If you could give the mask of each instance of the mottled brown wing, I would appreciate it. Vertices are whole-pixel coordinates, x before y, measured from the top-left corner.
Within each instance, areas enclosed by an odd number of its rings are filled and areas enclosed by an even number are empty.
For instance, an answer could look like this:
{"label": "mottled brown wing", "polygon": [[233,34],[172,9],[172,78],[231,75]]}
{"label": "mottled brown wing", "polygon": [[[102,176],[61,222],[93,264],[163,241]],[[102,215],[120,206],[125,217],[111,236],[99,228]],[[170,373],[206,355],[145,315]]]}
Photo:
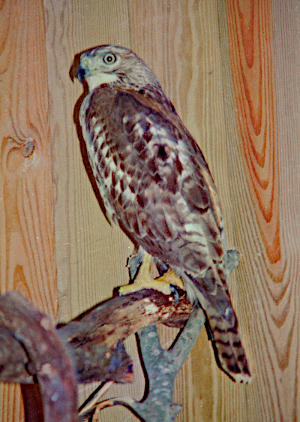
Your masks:
{"label": "mottled brown wing", "polygon": [[168,98],[157,92],[152,92],[150,86],[145,95],[130,89],[121,91],[127,93],[139,103],[147,108],[160,115],[164,121],[172,125],[171,132],[184,142],[187,154],[190,156],[192,163],[190,163],[190,168],[195,171],[195,181],[197,186],[200,183],[201,188],[205,183],[206,196],[207,192],[211,198],[210,205],[218,227],[218,231],[223,232],[223,226],[220,203],[217,193],[215,184],[204,156],[200,148],[182,122],[175,109],[175,108]]}
{"label": "mottled brown wing", "polygon": [[[121,110],[126,109],[130,120],[137,116],[147,116],[145,120],[140,119],[129,136],[135,138],[135,132],[141,132],[149,140],[140,154],[142,175],[142,182],[138,190],[139,197],[148,203],[147,223],[150,227],[160,225],[155,231],[155,248],[160,243],[161,233],[164,234],[163,256],[159,256],[162,260],[167,259],[168,264],[177,265],[190,271],[201,268],[202,273],[209,264],[209,260],[222,254],[220,214],[215,212],[215,206],[212,201],[209,187],[203,175],[209,176],[207,165],[201,152],[192,139],[188,137],[186,132],[181,125],[174,126],[173,122],[167,120],[163,114],[147,107],[129,96],[123,99]],[[147,251],[146,238],[145,237],[142,242]],[[157,257],[158,252],[152,249],[151,253]],[[133,143],[140,150],[140,143]],[[135,102],[134,111],[132,109],[132,102]],[[164,256],[167,250],[169,256]],[[128,104],[125,108],[124,102]],[[129,114],[131,109],[133,115]]]}
{"label": "mottled brown wing", "polygon": [[[182,123],[174,108],[167,98],[158,103],[153,99],[129,90],[120,92],[118,96],[118,108],[123,116],[124,112],[130,124],[123,127],[131,144],[138,154],[134,161],[137,168],[137,175],[140,180],[138,169],[141,163],[142,179],[138,191],[139,197],[149,204],[149,195],[153,198],[156,205],[153,216],[150,221],[157,215],[159,205],[164,215],[160,220],[160,229],[169,226],[172,214],[175,227],[170,232],[174,241],[174,231],[180,232],[186,230],[189,238],[186,242],[191,242],[193,235],[197,242],[201,236],[202,243],[209,247],[213,246],[212,256],[215,256],[215,249],[222,255],[222,235],[223,227],[221,213],[215,185],[202,152]],[[192,229],[196,229],[194,235]]]}

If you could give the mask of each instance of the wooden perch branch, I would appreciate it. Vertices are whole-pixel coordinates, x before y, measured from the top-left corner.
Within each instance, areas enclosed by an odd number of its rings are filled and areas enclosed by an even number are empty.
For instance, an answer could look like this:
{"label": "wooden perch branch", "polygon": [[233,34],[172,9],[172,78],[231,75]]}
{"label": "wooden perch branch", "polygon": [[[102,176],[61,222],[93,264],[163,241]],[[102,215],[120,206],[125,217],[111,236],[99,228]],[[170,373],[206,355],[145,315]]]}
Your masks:
{"label": "wooden perch branch", "polygon": [[192,306],[183,292],[176,300],[171,296],[167,296],[155,290],[149,289],[145,289],[123,296],[115,297],[100,305],[78,320],[70,322],[59,330],[60,336],[66,340],[75,348],[79,346],[84,347],[87,340],[89,344],[95,343],[105,345],[108,347],[115,345],[118,340],[123,340],[143,327],[160,323],[181,327],[189,317],[192,310]]}
{"label": "wooden perch branch", "polygon": [[180,326],[188,319],[192,309],[183,292],[176,299],[153,290],[145,289],[125,296],[115,297],[98,306],[77,319],[59,328],[55,329],[48,317],[37,310],[17,292],[12,292],[0,297],[0,381],[27,383],[39,382],[42,391],[45,422],[51,421],[64,422],[77,420],[77,395],[76,381],[83,383],[94,381],[130,382],[132,378],[132,361],[126,352],[122,340],[144,327],[159,323]]}
{"label": "wooden perch branch", "polygon": [[16,291],[0,297],[0,319],[2,339],[6,332],[8,341],[1,342],[1,375],[7,373],[9,381],[13,381],[13,364],[17,364],[17,379],[20,380],[22,363],[24,366],[24,381],[29,382],[35,378],[39,383],[43,399],[44,421],[73,422],[77,421],[77,388],[72,365],[65,347],[59,339],[50,318],[37,310]]}

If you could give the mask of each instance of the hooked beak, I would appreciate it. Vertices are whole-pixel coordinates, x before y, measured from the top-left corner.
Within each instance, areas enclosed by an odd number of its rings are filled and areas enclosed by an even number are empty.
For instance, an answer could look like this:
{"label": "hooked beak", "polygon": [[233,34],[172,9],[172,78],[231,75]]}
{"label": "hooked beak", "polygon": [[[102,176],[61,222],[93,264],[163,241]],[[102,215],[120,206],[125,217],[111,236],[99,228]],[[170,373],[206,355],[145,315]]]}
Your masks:
{"label": "hooked beak", "polygon": [[70,77],[72,81],[73,83],[75,78],[76,78],[82,83],[85,78],[87,72],[80,64],[80,55],[76,55],[78,56],[75,56],[74,60],[69,72]]}

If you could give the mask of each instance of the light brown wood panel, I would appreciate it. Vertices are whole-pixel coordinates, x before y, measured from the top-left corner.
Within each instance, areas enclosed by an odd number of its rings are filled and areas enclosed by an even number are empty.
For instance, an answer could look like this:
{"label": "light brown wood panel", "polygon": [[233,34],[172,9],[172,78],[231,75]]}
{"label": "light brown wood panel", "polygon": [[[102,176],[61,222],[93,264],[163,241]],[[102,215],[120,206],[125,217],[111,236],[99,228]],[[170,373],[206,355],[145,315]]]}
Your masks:
{"label": "light brown wood panel", "polygon": [[[0,213],[0,290],[1,294],[9,290],[19,290],[42,310],[55,317],[57,312],[56,275],[54,242],[53,195],[52,185],[51,154],[49,138],[47,72],[43,7],[41,1],[1,1],[0,26],[0,43],[1,47],[0,66],[0,142],[0,196],[1,200]],[[19,386],[1,384],[0,393],[0,421],[23,421],[23,406]]]}
{"label": "light brown wood panel", "polygon": [[274,33],[273,37],[274,89],[274,95],[276,106],[276,132],[278,165],[280,219],[281,226],[280,235],[282,247],[282,258],[286,263],[282,278],[272,294],[276,309],[273,305],[272,317],[277,329],[274,335],[276,342],[273,347],[277,357],[276,374],[276,384],[280,383],[278,388],[279,403],[281,410],[282,420],[295,421],[300,420],[300,396],[299,392],[300,374],[299,364],[300,360],[300,300],[300,255],[300,227],[299,223],[300,195],[299,175],[300,169],[300,57],[298,53],[300,49],[300,13],[299,2],[295,0],[288,2],[281,0],[273,0],[273,19]]}
{"label": "light brown wood panel", "polygon": [[[53,170],[55,182],[55,227],[59,298],[59,319],[66,321],[105,299],[111,297],[113,288],[128,281],[126,265],[127,257],[134,251],[131,243],[120,230],[109,225],[100,208],[88,178],[83,161],[73,116],[74,107],[82,92],[82,87],[77,80],[72,83],[68,72],[75,54],[94,45],[110,43],[122,44],[130,47],[128,12],[127,3],[122,1],[81,1],[61,2],[44,0],[46,23],[48,78],[50,98],[50,127],[53,156]],[[140,369],[137,365],[137,380],[134,386],[123,386],[110,390],[110,394],[130,394],[138,397],[142,396],[144,382]],[[112,416],[117,412],[118,418],[135,418],[125,409],[119,408],[112,411]],[[136,353],[134,337],[126,344],[133,357]],[[85,397],[91,390],[92,386],[80,387],[80,398]],[[105,412],[105,419],[109,412]]]}
{"label": "light brown wood panel", "polygon": [[[299,411],[299,398],[297,394],[299,383],[299,282],[299,241],[296,248],[298,227],[291,231],[291,224],[297,208],[295,201],[289,202],[288,197],[296,195],[297,187],[289,188],[289,184],[294,185],[293,180],[296,170],[295,160],[290,160],[293,152],[299,157],[299,144],[293,136],[300,137],[295,124],[291,139],[284,132],[289,126],[286,104],[291,108],[291,116],[296,114],[296,103],[291,92],[283,93],[286,87],[286,69],[296,64],[291,57],[281,63],[289,42],[288,51],[293,51],[295,36],[297,32],[296,21],[297,9],[296,2],[248,1],[227,0],[226,3],[229,47],[238,134],[240,142],[240,159],[246,179],[249,198],[248,204],[244,200],[244,233],[240,232],[242,257],[247,253],[247,258],[241,267],[241,275],[246,276],[248,293],[251,297],[251,301],[243,294],[253,311],[248,314],[251,342],[251,355],[255,364],[255,375],[253,383],[249,390],[249,397],[247,413],[249,420],[260,420],[292,421],[297,420],[297,406]],[[300,77],[294,73],[296,67],[292,67],[290,83],[297,91]],[[229,411],[226,420],[232,420],[232,415]]]}
{"label": "light brown wood panel", "polygon": [[117,283],[128,278],[125,270],[126,258],[132,247],[119,230],[111,228],[102,214],[86,173],[81,154],[79,142],[73,118],[74,107],[83,90],[77,79],[73,84],[70,78],[69,71],[75,54],[91,46],[106,43],[124,43],[128,45],[129,35],[126,3],[111,1],[86,1],[60,2],[45,0],[48,72],[50,103],[51,140],[53,155],[53,168],[55,183],[55,227],[60,305],[60,319],[69,319],[101,300],[111,296],[114,279]]}

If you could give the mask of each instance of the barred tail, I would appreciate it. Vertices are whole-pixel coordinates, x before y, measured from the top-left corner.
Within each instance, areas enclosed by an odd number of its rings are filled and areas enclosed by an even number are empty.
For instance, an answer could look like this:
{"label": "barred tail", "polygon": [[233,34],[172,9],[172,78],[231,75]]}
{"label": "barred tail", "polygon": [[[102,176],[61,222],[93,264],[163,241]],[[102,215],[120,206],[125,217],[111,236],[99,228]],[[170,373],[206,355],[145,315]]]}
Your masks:
{"label": "barred tail", "polygon": [[225,372],[237,382],[243,382],[247,383],[251,381],[251,376],[246,356],[238,330],[238,325],[236,316],[234,315],[235,324],[233,324],[223,317],[213,315],[211,312],[207,311],[208,322],[212,335],[212,340],[217,360]]}
{"label": "barred tail", "polygon": [[246,356],[238,330],[238,323],[236,315],[233,309],[228,290],[226,285],[226,281],[219,277],[215,277],[214,271],[208,271],[204,278],[195,278],[188,275],[190,288],[192,286],[193,293],[199,301],[207,316],[208,327],[215,353],[217,362],[226,373],[237,382],[243,382],[247,383],[251,381],[251,376]]}

